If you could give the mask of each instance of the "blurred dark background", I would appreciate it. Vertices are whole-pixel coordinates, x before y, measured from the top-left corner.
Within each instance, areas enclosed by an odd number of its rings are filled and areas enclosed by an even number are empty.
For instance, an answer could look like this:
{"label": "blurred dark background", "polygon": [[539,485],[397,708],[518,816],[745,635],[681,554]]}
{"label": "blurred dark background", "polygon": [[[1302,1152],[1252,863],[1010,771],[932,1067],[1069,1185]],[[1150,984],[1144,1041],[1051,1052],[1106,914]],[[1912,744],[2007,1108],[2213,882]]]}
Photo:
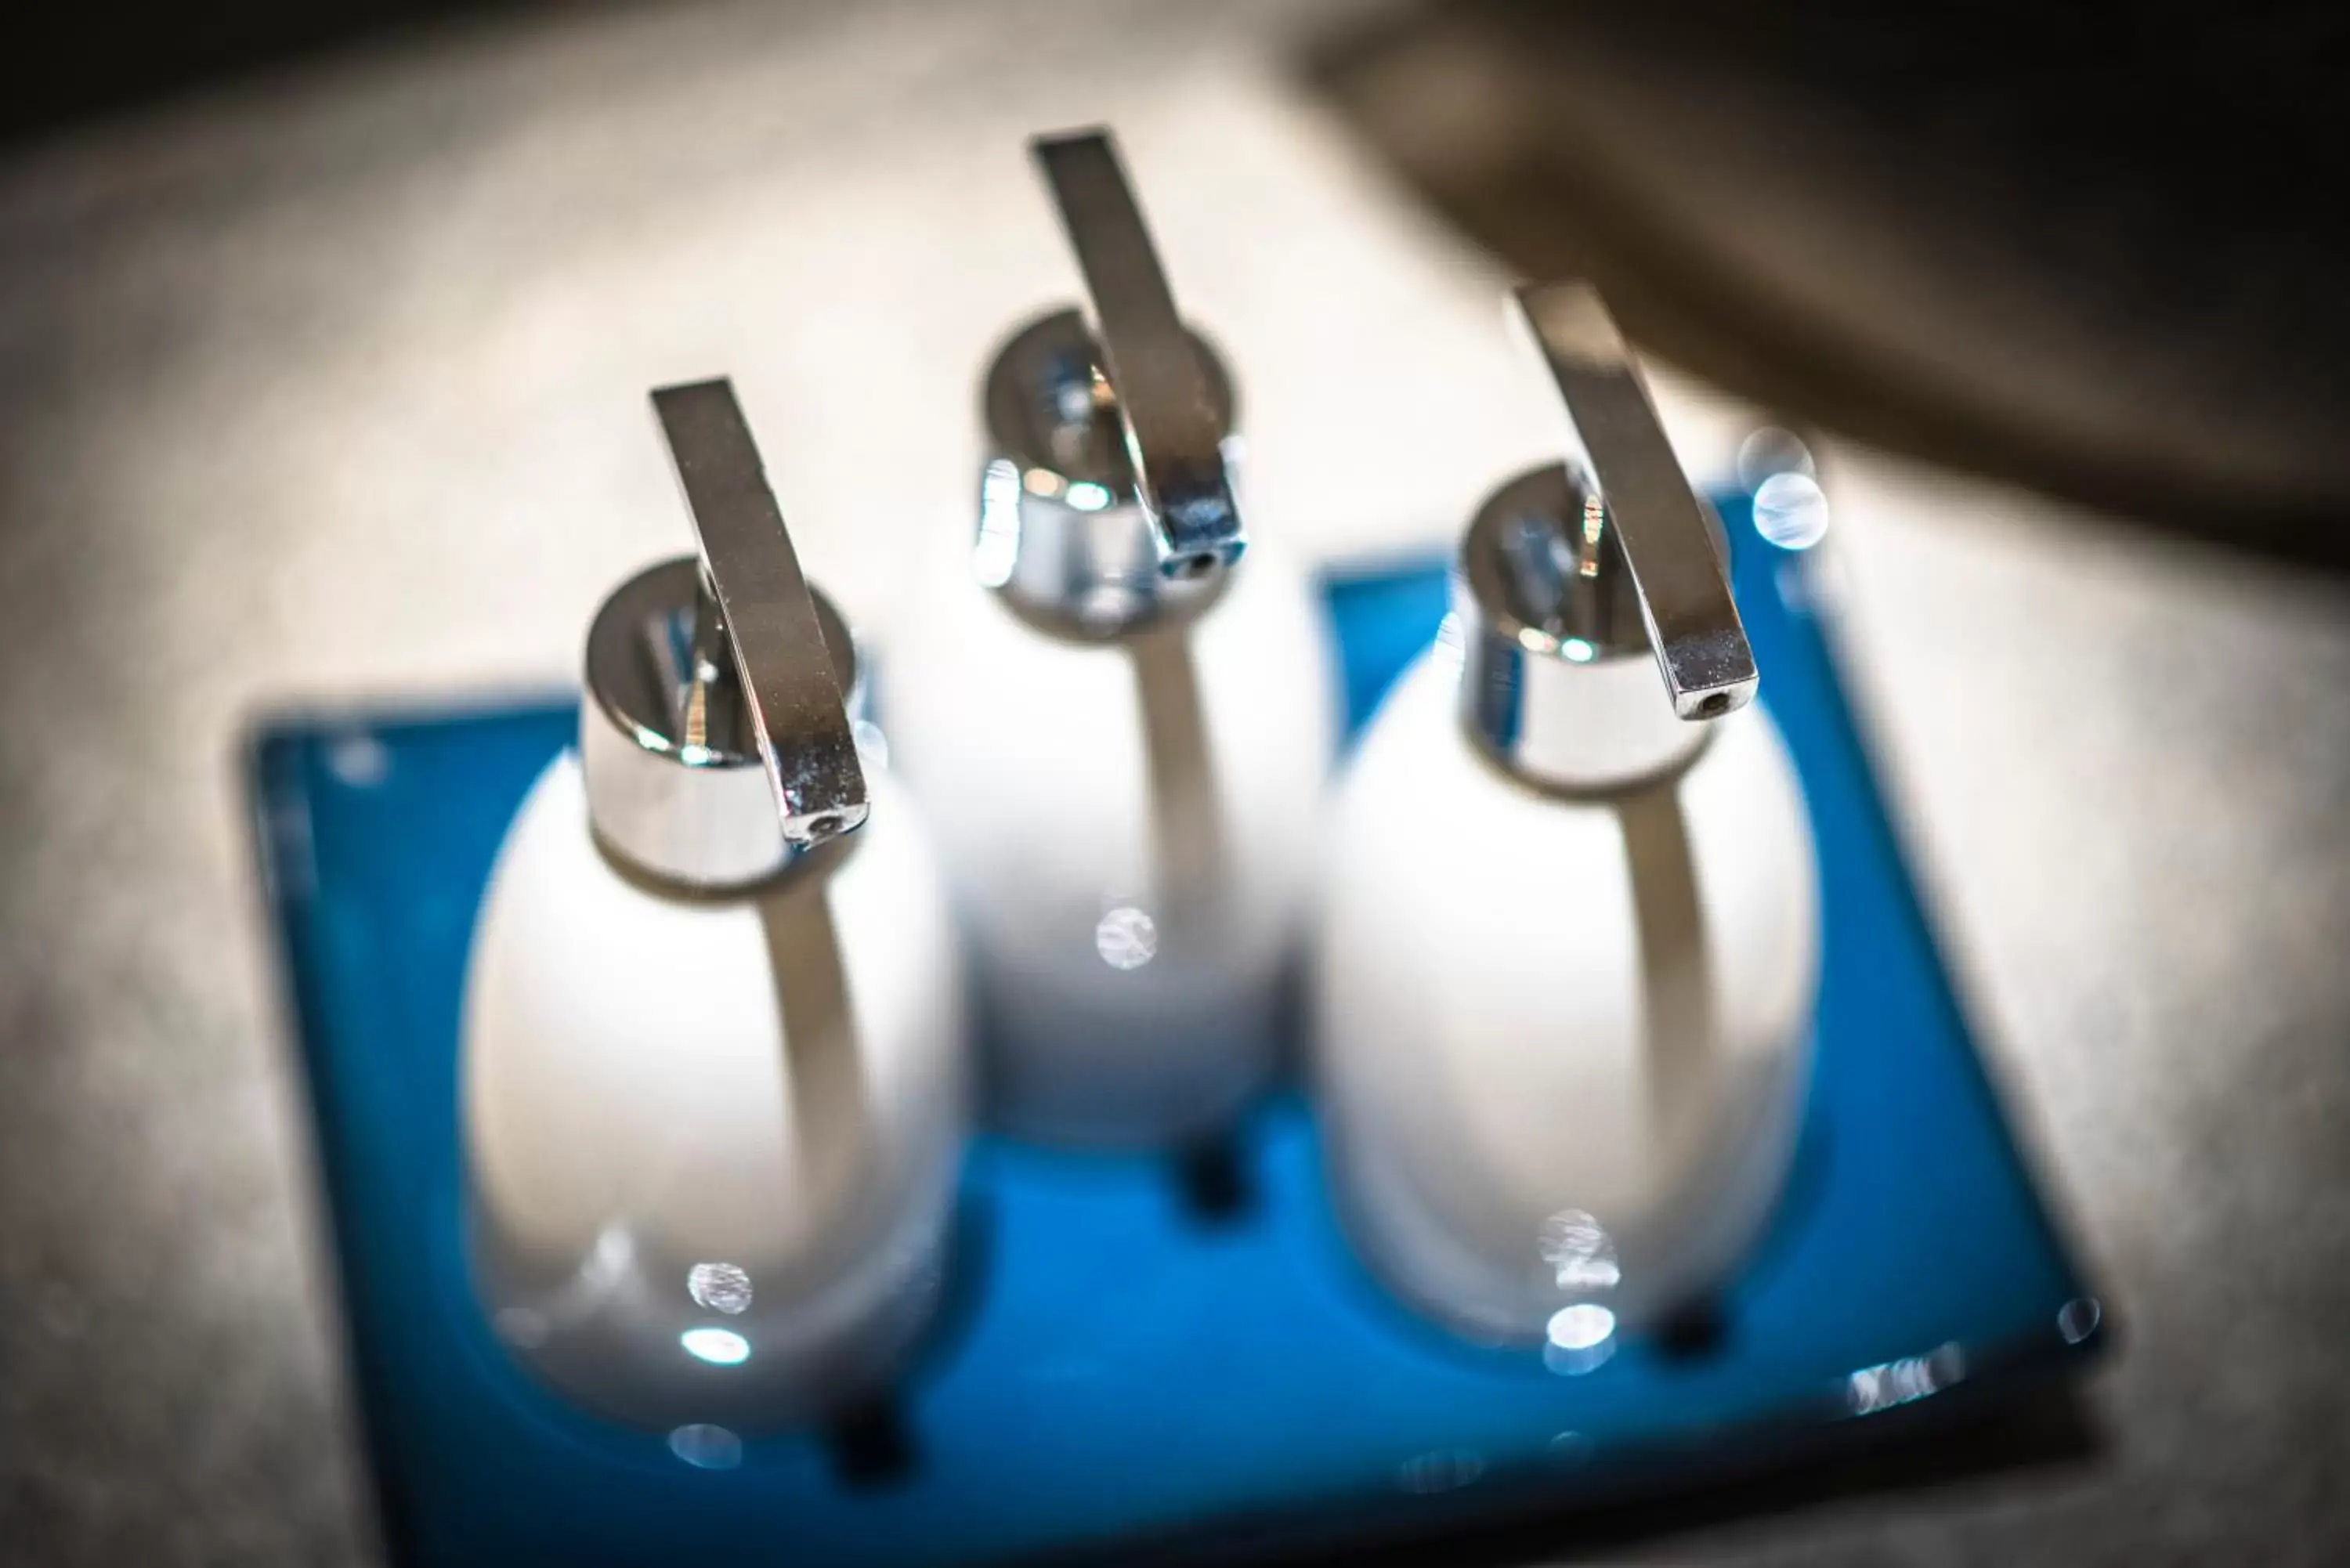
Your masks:
{"label": "blurred dark background", "polygon": [[10,7],[0,35],[6,46],[0,67],[0,135],[21,142],[299,63],[460,17],[525,9],[514,0],[335,0],[320,5],[294,0],[252,0],[172,5],[139,0],[95,0],[80,5],[30,4]]}
{"label": "blurred dark background", "polygon": [[2340,519],[2350,491],[2350,309],[2341,286],[2350,245],[2343,193],[2350,189],[2350,26],[2341,7],[2316,5],[1822,4],[1780,6],[1691,0],[1624,6],[1490,2],[1413,12],[1326,61],[1325,78],[1448,215],[1532,277],[1585,265],[1601,276],[1647,346],[1725,386],[1861,437],[2177,527],[2339,568],[2350,556]]}
{"label": "blurred dark background", "polygon": [[[1730,0],[1653,0],[1638,5],[1469,0],[1394,8],[1382,22],[1347,21],[1304,52],[1297,67],[1443,215],[1523,275],[1592,271],[1648,349],[1795,418],[2170,528],[2336,571],[2350,567],[2350,10],[2308,0],[2121,5],[2007,0],[1759,5]],[[255,0],[182,5],[108,3],[12,9],[0,95],[0,140],[23,144],[338,54],[526,7],[511,0]]]}

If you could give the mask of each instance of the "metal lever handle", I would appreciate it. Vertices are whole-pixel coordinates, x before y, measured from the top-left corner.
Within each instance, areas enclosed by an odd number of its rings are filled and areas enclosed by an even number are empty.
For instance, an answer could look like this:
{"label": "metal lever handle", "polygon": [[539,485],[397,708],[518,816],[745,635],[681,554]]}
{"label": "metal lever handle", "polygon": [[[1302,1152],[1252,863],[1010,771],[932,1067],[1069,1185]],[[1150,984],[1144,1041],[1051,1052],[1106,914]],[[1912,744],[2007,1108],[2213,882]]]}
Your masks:
{"label": "metal lever handle", "polygon": [[[704,615],[712,597],[732,652],[759,756],[775,797],[785,839],[794,846],[808,847],[862,826],[868,813],[868,792],[844,701],[811,594],[730,381],[720,379],[657,389],[651,394],[701,547],[705,579]],[[697,629],[697,643],[708,641],[707,627]]]}
{"label": "metal lever handle", "polygon": [[1520,286],[1513,299],[1583,442],[1604,509],[1637,590],[1649,639],[1678,715],[1687,721],[1716,718],[1751,701],[1758,680],[1750,645],[1712,545],[1707,520],[1667,439],[1621,333],[1591,284],[1575,281]]}
{"label": "metal lever handle", "polygon": [[1097,130],[1033,140],[1031,146],[1086,279],[1107,375],[1116,397],[1141,506],[1154,525],[1162,572],[1170,576],[1194,576],[1237,558],[1244,545],[1243,531],[1221,450],[1222,426],[1213,390],[1179,315],[1144,221],[1107,131]]}

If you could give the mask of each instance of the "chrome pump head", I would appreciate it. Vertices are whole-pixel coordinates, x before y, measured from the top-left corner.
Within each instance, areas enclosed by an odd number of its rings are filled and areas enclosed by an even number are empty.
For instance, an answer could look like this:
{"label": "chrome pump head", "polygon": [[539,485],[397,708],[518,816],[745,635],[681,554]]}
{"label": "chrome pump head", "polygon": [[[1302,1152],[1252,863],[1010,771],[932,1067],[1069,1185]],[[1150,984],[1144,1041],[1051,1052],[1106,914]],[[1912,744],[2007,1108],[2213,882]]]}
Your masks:
{"label": "chrome pump head", "polygon": [[854,738],[852,711],[861,698],[858,660],[845,622],[806,580],[730,381],[719,379],[657,389],[651,397],[700,544],[700,555],[661,562],[624,584],[601,607],[589,631],[579,744],[593,830],[608,852],[642,875],[693,891],[724,891],[764,882],[826,842],[859,828],[868,813],[866,784]]}
{"label": "chrome pump head", "polygon": [[1711,722],[1749,702],[1758,683],[1751,649],[1722,570],[1719,528],[1682,472],[1621,335],[1592,285],[1575,280],[1519,288],[1512,301],[1568,414],[1567,459],[1513,478],[1482,504],[1464,539],[1455,597],[1463,659],[1461,706],[1471,733],[1505,768],[1538,784],[1571,790],[1605,790],[1667,772],[1696,752]]}
{"label": "chrome pump head", "polygon": [[1229,379],[1213,351],[1184,326],[1108,131],[1099,129],[1034,140],[1030,147],[1085,278],[1093,320],[1076,308],[1055,312],[1025,327],[996,355],[984,381],[983,411],[990,445],[975,563],[980,580],[1043,629],[1083,641],[1107,641],[1206,608],[1245,545],[1231,473],[1233,398]]}

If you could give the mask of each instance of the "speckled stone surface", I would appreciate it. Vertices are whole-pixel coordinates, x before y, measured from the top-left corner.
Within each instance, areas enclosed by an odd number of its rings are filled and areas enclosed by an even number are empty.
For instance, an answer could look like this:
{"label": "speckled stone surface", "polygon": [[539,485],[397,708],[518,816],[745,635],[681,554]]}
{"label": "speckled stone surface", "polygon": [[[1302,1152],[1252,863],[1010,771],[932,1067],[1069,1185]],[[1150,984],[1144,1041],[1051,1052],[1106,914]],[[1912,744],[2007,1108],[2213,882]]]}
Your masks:
{"label": "speckled stone surface", "polygon": [[[653,383],[727,370],[743,389],[809,566],[887,643],[908,532],[958,526],[971,500],[972,378],[998,333],[1073,282],[1018,147],[1035,128],[1115,119],[1187,306],[1233,353],[1247,399],[1253,520],[1325,556],[1433,545],[1548,434],[1498,317],[1499,274],[1394,189],[1282,65],[1346,6],[1114,5],[590,9],[437,38],[33,150],[0,170],[0,1562],[266,1563],[350,1560],[371,1551],[296,1077],[276,1016],[234,765],[241,725],[287,699],[468,695],[564,679],[599,594],[685,535],[641,395]],[[2350,1544],[2350,594],[1856,451],[1832,452],[1853,649],[1950,932],[2054,1190],[2128,1327],[2091,1401],[2102,1441],[2092,1461],[1715,1521],[1629,1547],[1636,1554],[1724,1562],[2335,1561]],[[1719,466],[1731,412],[1674,388],[1673,421],[1697,464]]]}

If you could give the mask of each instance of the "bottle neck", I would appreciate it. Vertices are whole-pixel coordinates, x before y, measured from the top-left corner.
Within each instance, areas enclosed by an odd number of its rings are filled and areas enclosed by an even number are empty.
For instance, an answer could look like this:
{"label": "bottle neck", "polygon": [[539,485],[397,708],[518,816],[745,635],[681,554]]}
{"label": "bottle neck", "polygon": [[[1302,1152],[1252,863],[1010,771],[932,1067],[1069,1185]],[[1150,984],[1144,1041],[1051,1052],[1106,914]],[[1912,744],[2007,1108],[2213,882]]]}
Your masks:
{"label": "bottle neck", "polygon": [[[1198,576],[1169,577],[1162,568],[1159,533],[1140,502],[1116,397],[1100,369],[1100,352],[1079,314],[1066,309],[1044,317],[1019,331],[993,359],[983,400],[990,453],[982,483],[981,516],[973,559],[975,574],[1024,619],[1054,635],[1090,643],[1119,640],[1201,614],[1222,596],[1231,569],[1210,566]],[[1226,464],[1233,453],[1230,382],[1217,357],[1194,337],[1225,439]]]}
{"label": "bottle neck", "polygon": [[[601,844],[647,878],[693,892],[739,888],[766,881],[809,853],[785,839],[767,773],[753,740],[733,654],[698,560],[681,556],[648,568],[610,594],[591,624],[586,651],[579,745],[593,829]],[[845,620],[823,595],[810,595],[824,649],[851,727],[868,711],[861,662]]]}
{"label": "bottle neck", "polygon": [[1539,787],[1577,793],[1606,792],[1657,776],[1686,763],[1705,743],[1711,726],[1678,718],[1656,660],[1634,584],[1592,485],[1561,464],[1525,472],[1506,484],[1482,507],[1465,538],[1453,597],[1461,655],[1459,711],[1473,741],[1506,771]]}

